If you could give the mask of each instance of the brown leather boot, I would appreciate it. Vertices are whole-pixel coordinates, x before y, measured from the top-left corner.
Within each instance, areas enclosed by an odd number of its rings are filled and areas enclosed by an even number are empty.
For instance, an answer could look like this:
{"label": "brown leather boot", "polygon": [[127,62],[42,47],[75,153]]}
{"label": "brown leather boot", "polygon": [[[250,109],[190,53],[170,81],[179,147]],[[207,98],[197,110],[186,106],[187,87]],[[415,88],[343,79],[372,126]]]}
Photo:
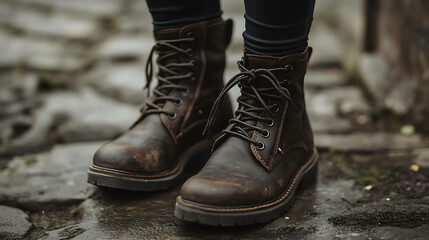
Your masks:
{"label": "brown leather boot", "polygon": [[[93,165],[89,167],[88,182],[95,185],[123,189],[141,191],[152,191],[164,189],[177,185],[184,178],[184,169],[190,167],[200,169],[209,158],[211,145],[202,133],[209,116],[210,110],[218,95],[224,86],[223,81],[223,75],[225,64],[225,50],[230,41],[232,32],[232,21],[219,19],[199,22],[180,28],[160,30],[155,31],[156,44],[152,50],[147,66],[147,89],[152,78],[152,56],[153,52],[159,53],[157,61],[159,72],[156,76],[158,80],[158,85],[153,91],[153,96],[141,110],[141,116],[129,130],[119,137],[101,147],[95,154],[93,160]],[[231,103],[227,100],[216,127],[220,131],[228,125],[228,121],[232,114]]]}
{"label": "brown leather boot", "polygon": [[316,181],[317,169],[317,154],[313,144],[313,137],[305,106],[303,86],[304,77],[311,49],[309,47],[305,52],[281,57],[263,56],[244,54],[243,61],[238,63],[241,72],[231,79],[213,107],[208,125],[212,124],[214,119],[221,114],[220,105],[225,94],[232,86],[238,84],[241,90],[241,95],[238,99],[239,106],[229,126],[215,142],[212,155],[202,170],[185,182],[177,199],[175,213],[178,218],[188,221],[211,225],[231,226],[265,222],[278,217],[290,207],[298,187],[306,186]]}

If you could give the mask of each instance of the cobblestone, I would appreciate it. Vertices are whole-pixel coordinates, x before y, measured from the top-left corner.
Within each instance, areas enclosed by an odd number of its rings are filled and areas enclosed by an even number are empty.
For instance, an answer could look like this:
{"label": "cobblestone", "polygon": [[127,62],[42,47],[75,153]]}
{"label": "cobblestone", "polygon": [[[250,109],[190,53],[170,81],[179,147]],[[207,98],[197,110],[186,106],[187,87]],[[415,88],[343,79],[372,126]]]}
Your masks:
{"label": "cobblestone", "polygon": [[389,89],[390,83],[385,79],[388,79],[388,74],[390,71],[389,66],[385,59],[379,56],[372,54],[363,54],[360,58],[358,65],[358,71],[369,90],[378,102],[386,95]]}
{"label": "cobblestone", "polygon": [[17,157],[8,164],[8,168],[0,173],[0,202],[13,202],[30,209],[60,208],[62,204],[66,205],[82,201],[90,196],[96,188],[86,183],[86,170],[89,164],[89,160],[97,148],[101,146],[101,143],[77,143],[79,144],[62,145],[58,145],[49,152],[26,156],[21,157]]}
{"label": "cobblestone", "polygon": [[134,104],[142,105],[146,96],[146,91],[143,91],[143,87],[145,83],[146,76],[144,70],[144,63],[128,64],[106,64],[98,66],[95,70],[88,74],[86,78],[90,85],[99,92],[114,99]]}
{"label": "cobblestone", "polygon": [[17,114],[22,112],[33,104],[30,103],[36,98],[38,79],[36,75],[29,73],[25,74],[5,74],[0,80],[0,82],[4,88],[0,89],[0,116],[4,117]]}
{"label": "cobblestone", "polygon": [[52,14],[41,12],[37,12],[30,8],[26,9],[22,9],[12,16],[8,23],[9,26],[28,33],[60,38],[71,39],[89,40],[94,39],[99,31],[99,27],[97,22],[90,18],[85,18],[78,15],[74,15],[60,12],[55,12]]}
{"label": "cobblestone", "polygon": [[311,114],[309,114],[312,128],[315,133],[325,132],[326,133],[346,133],[351,131],[352,129],[352,124],[350,120],[348,119],[336,117],[323,116]]}
{"label": "cobblestone", "polygon": [[0,58],[0,67],[6,68],[7,67],[18,66],[23,65],[37,70],[60,71],[76,71],[88,64],[88,59],[86,59],[81,55],[82,49],[67,48],[65,43],[63,43],[40,38],[26,38],[4,35],[0,37],[0,41],[4,47],[0,50],[2,54]]}
{"label": "cobblestone", "polygon": [[345,77],[342,71],[338,69],[328,69],[318,70],[310,69],[307,73],[305,79],[305,87],[308,88],[326,88],[340,86],[345,85],[346,83]]}
{"label": "cobblestone", "polygon": [[425,147],[426,145],[423,141],[422,136],[418,135],[405,136],[403,135],[391,133],[377,132],[373,133],[359,132],[355,132],[350,134],[344,135],[318,134],[315,139],[316,144],[319,148],[342,152],[375,152],[402,149],[402,150]]}
{"label": "cobblestone", "polygon": [[310,67],[318,68],[325,67],[330,67],[332,66],[337,67],[341,67],[344,61],[347,56],[344,50],[345,47],[343,42],[335,32],[331,29],[323,25],[318,28],[314,27],[310,34],[309,39],[309,45],[313,47],[315,50],[312,55],[310,63],[309,62]]}
{"label": "cobblestone", "polygon": [[154,45],[154,41],[151,37],[152,35],[149,36],[145,35],[119,35],[108,39],[107,41],[101,44],[96,54],[98,58],[103,59],[127,59],[132,58],[139,59],[143,57],[148,55],[150,51],[150,46]]}
{"label": "cobblestone", "polygon": [[429,167],[429,148],[421,148],[413,151],[413,153],[417,155],[416,160],[415,158],[415,162],[418,166],[425,167]]}
{"label": "cobblestone", "polygon": [[308,111],[317,115],[323,115],[334,116],[338,114],[345,114],[354,112],[361,113],[365,113],[369,111],[369,106],[367,102],[363,97],[362,92],[358,88],[346,86],[347,87],[333,87],[319,91],[314,91],[309,93],[306,97],[308,107]]}
{"label": "cobblestone", "polygon": [[[105,97],[95,93],[94,91],[86,88],[78,92],[58,92],[45,96],[43,106],[37,113],[32,127],[26,133],[15,139],[8,145],[0,147],[0,154],[6,155],[21,154],[29,152],[36,152],[41,149],[45,149],[53,144],[59,139],[66,141],[70,141],[76,133],[79,133],[79,140],[81,141],[109,139],[114,137],[128,128],[138,116],[138,107],[130,106]],[[57,133],[53,130],[60,127],[61,131]]]}
{"label": "cobblestone", "polygon": [[0,237],[5,240],[14,239],[18,239],[24,237],[27,232],[28,232],[32,225],[28,220],[28,215],[24,212],[18,209],[6,206],[0,205]]}

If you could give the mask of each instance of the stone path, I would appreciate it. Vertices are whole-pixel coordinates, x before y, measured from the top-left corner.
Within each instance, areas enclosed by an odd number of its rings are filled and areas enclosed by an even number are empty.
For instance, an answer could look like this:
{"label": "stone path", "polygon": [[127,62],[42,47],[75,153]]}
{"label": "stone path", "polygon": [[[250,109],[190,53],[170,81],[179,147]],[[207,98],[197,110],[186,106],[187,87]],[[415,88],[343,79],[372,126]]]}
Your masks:
{"label": "stone path", "polygon": [[[173,217],[174,202],[180,187],[157,193],[140,193],[100,189],[86,183],[86,170],[96,149],[107,140],[119,135],[137,118],[139,106],[144,102],[146,94],[141,91],[144,81],[144,62],[153,43],[149,16],[144,1],[134,0],[2,0],[0,6],[0,122],[0,239],[335,239],[425,239],[429,233],[429,138],[414,131],[413,127],[400,122],[386,123],[373,118],[374,106],[356,80],[353,59],[358,43],[353,33],[343,29],[359,28],[359,10],[359,4],[340,4],[339,0],[319,1],[310,40],[315,49],[306,79],[307,104],[321,157],[318,183],[310,189],[300,192],[291,210],[280,218],[268,224],[234,228],[207,227],[181,222]],[[235,62],[241,57],[241,30],[244,26],[242,5],[237,1],[222,1],[226,17],[234,18],[236,24],[233,41],[229,50],[225,82],[237,72]],[[231,96],[236,97],[239,89],[232,89]]]}

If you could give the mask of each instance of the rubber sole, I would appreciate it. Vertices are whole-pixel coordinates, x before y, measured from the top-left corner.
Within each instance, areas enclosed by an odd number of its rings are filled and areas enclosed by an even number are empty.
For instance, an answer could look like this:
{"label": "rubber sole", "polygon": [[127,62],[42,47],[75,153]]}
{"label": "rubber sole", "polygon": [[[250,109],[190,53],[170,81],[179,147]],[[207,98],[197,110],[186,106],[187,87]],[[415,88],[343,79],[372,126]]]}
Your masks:
{"label": "rubber sole", "polygon": [[316,151],[312,163],[303,173],[288,195],[281,201],[271,206],[262,208],[256,208],[255,210],[235,211],[231,209],[225,209],[231,211],[214,211],[220,207],[212,206],[213,207],[208,206],[198,207],[198,204],[193,204],[192,202],[188,202],[182,199],[179,195],[176,202],[175,212],[174,215],[178,218],[187,221],[205,225],[218,226],[232,226],[256,224],[265,223],[280,217],[291,207],[295,197],[296,191],[299,189],[304,189],[312,185],[317,181],[318,163],[318,157]]}
{"label": "rubber sole", "polygon": [[120,171],[113,169],[103,168],[93,165],[88,168],[88,183],[98,186],[119,189],[134,191],[154,191],[165,190],[176,186],[192,175],[199,171],[207,161],[210,156],[211,146],[208,141],[203,141],[187,149],[179,158],[179,165],[178,170],[167,176],[159,177],[159,178],[143,176],[135,173]]}

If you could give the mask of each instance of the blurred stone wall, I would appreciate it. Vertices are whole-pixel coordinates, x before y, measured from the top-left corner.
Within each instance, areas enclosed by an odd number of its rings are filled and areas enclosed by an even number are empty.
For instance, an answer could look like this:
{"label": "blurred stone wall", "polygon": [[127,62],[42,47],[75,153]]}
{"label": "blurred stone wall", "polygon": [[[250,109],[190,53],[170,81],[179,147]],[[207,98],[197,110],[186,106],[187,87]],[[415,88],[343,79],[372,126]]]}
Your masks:
{"label": "blurred stone wall", "polygon": [[429,115],[429,1],[425,0],[379,0],[377,21],[378,27],[377,52],[381,53],[387,60],[390,67],[388,70],[387,77],[384,81],[390,90],[386,95],[384,101],[386,106],[398,113],[403,114],[411,113],[419,122],[423,122]]}

